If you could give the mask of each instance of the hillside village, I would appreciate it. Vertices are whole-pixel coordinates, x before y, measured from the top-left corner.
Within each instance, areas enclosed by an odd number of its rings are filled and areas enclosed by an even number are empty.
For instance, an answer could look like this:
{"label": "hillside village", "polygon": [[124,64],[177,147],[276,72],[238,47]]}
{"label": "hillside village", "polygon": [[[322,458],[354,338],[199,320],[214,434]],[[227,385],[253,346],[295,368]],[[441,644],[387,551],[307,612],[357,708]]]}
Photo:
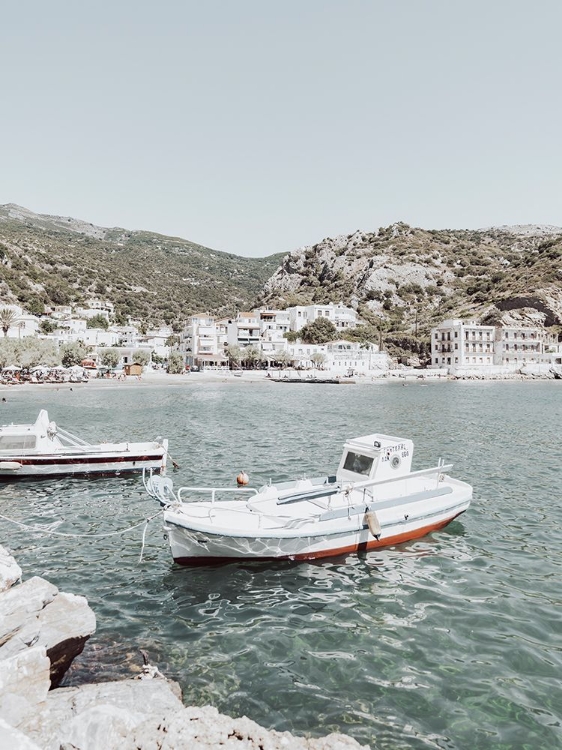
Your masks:
{"label": "hillside village", "polygon": [[426,368],[429,373],[458,377],[508,377],[525,370],[536,375],[557,376],[561,362],[562,310],[562,229],[555,227],[505,227],[476,231],[415,229],[405,224],[323,240],[316,245],[299,248],[284,256],[245,260],[181,240],[143,232],[101,228],[76,219],[40,215],[14,205],[0,206],[0,326],[4,335],[0,348],[0,365],[15,372],[22,368],[85,365],[89,373],[117,375],[133,367],[166,369],[170,372],[286,368],[344,376],[379,377],[409,368]]}

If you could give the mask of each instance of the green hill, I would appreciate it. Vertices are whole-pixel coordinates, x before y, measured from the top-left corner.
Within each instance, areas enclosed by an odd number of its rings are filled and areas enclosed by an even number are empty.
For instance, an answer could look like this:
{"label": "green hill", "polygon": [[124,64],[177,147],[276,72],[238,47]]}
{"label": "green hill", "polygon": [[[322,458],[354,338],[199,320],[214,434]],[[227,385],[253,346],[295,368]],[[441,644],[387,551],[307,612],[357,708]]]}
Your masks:
{"label": "green hill", "polygon": [[276,255],[265,258],[246,258],[213,250],[183,239],[142,231],[130,231],[118,228],[106,229],[72,218],[40,215],[11,204],[0,206],[0,302],[17,303],[34,313],[42,313],[45,306],[82,304],[95,297],[112,302],[119,318],[131,317],[154,323],[164,322],[179,325],[191,314],[206,311],[224,315],[253,306],[267,280],[279,266],[282,256]]}

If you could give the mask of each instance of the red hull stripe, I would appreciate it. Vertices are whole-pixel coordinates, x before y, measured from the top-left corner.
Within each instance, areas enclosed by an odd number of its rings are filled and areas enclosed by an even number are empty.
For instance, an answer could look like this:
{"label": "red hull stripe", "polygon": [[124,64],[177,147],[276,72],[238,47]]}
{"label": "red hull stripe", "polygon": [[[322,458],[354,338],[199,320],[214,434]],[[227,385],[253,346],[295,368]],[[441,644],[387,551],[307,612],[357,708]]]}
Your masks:
{"label": "red hull stripe", "polygon": [[54,458],[50,456],[43,458],[39,456],[31,458],[5,457],[1,460],[20,463],[23,466],[34,466],[39,467],[65,465],[85,465],[107,463],[120,463],[124,462],[129,463],[143,461],[161,461],[164,456],[160,455],[116,456],[93,456],[89,457],[85,456],[75,456],[63,458]]}
{"label": "red hull stripe", "polygon": [[243,561],[265,561],[292,560],[303,561],[338,556],[346,554],[365,551],[397,545],[406,542],[425,536],[433,531],[443,528],[464,512],[463,511],[450,518],[424,527],[380,540],[373,539],[370,541],[349,546],[287,556],[275,557],[255,557],[251,556],[245,557],[184,557],[174,558],[174,562],[181,565],[202,565]]}

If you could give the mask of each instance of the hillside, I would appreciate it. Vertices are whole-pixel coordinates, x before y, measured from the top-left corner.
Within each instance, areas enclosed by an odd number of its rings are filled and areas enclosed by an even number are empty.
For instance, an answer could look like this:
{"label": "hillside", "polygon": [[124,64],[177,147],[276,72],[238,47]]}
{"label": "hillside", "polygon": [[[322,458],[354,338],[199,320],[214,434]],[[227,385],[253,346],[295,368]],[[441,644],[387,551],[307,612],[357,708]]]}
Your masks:
{"label": "hillside", "polygon": [[295,304],[341,302],[352,306],[389,341],[406,350],[417,350],[427,338],[431,326],[447,317],[477,318],[482,322],[524,323],[547,326],[562,332],[562,227],[523,225],[475,230],[423,230],[400,223],[371,232],[360,231],[296,249],[289,254],[256,259],[218,252],[188,241],[151,232],[99,227],[73,218],[41,215],[11,204],[0,206],[0,303],[19,303],[32,312],[42,312],[46,305],[83,303],[96,296],[113,302],[120,320],[127,316],[153,323],[164,321],[178,326],[191,313],[229,314],[261,304],[283,307]]}
{"label": "hillside", "polygon": [[280,267],[265,286],[262,302],[272,305],[306,304],[339,301],[353,305],[370,322],[396,338],[412,336],[427,337],[430,327],[444,318],[456,317],[550,326],[556,327],[562,325],[562,228],[534,226],[501,227],[478,230],[423,230],[399,223],[373,232],[358,231],[349,235],[326,239],[313,246],[305,246],[285,256]]}
{"label": "hillside", "polygon": [[85,303],[89,298],[100,297],[114,303],[118,317],[130,316],[150,322],[181,323],[189,314],[206,311],[224,315],[252,306],[267,280],[279,265],[282,255],[258,259],[242,257],[209,249],[186,240],[144,231],[130,231],[119,228],[103,228],[72,218],[36,214],[12,203],[0,207],[0,303],[20,303],[31,312],[41,313],[45,305]]}

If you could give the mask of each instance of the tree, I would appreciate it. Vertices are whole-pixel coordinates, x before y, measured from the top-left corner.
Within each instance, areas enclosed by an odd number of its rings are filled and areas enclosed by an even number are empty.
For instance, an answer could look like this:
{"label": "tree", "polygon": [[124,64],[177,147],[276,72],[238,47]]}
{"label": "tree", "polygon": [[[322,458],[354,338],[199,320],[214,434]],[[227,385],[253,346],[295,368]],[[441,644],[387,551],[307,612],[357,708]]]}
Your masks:
{"label": "tree", "polygon": [[80,341],[72,343],[64,344],[61,348],[61,357],[62,365],[66,367],[70,367],[74,365],[79,365],[83,359],[88,358],[89,354],[89,349]]}
{"label": "tree", "polygon": [[322,344],[334,340],[338,335],[337,329],[331,321],[324,317],[319,317],[314,321],[305,325],[298,334],[304,343],[311,344]]}
{"label": "tree", "polygon": [[106,318],[101,314],[97,314],[92,317],[88,319],[86,324],[87,328],[101,328],[107,330],[108,326],[108,322]]}
{"label": "tree", "polygon": [[326,360],[326,356],[324,353],[320,352],[316,352],[311,355],[311,360],[316,367],[319,368],[324,364]]}
{"label": "tree", "polygon": [[255,368],[256,363],[261,361],[262,357],[261,352],[259,348],[255,346],[247,346],[242,352],[242,356],[244,363],[245,361],[250,368]]}
{"label": "tree", "polygon": [[134,353],[133,360],[136,363],[144,366],[148,365],[151,360],[151,357],[149,352],[145,350],[139,350]]}
{"label": "tree", "polygon": [[55,331],[58,326],[55,322],[48,318],[45,318],[40,322],[39,329],[42,333],[47,335]]}
{"label": "tree", "polygon": [[117,349],[113,348],[108,348],[99,354],[99,359],[101,364],[110,368],[111,369],[115,368],[119,363],[120,359],[120,355]]}
{"label": "tree", "polygon": [[5,338],[10,328],[14,323],[18,317],[14,310],[7,308],[3,308],[0,312],[0,326],[2,329]]}
{"label": "tree", "polygon": [[169,335],[165,341],[165,345],[171,348],[172,348],[178,344],[180,340],[179,336],[175,335]]}
{"label": "tree", "polygon": [[171,374],[181,374],[184,370],[184,364],[183,357],[180,352],[171,352],[168,359],[168,366],[167,371]]}
{"label": "tree", "polygon": [[288,331],[283,333],[283,337],[290,343],[294,343],[298,340],[299,336],[299,333],[295,331]]}
{"label": "tree", "polygon": [[276,361],[284,368],[291,362],[291,355],[287,351],[283,350],[275,354]]}
{"label": "tree", "polygon": [[26,303],[26,308],[29,313],[35,315],[43,315],[45,311],[45,307],[43,302],[40,298],[36,297],[31,297]]}
{"label": "tree", "polygon": [[33,367],[40,364],[50,366],[60,364],[60,356],[57,345],[54,342],[30,337],[20,339],[11,338],[0,340],[0,367],[4,367],[11,364],[17,364],[23,367]]}
{"label": "tree", "polygon": [[349,341],[353,341],[363,343],[378,343],[380,337],[378,328],[370,324],[366,325],[359,325],[354,328],[349,328],[341,333],[341,338]]}
{"label": "tree", "polygon": [[234,344],[226,346],[225,352],[232,370],[234,366],[238,367],[242,359],[242,351],[239,345]]}

